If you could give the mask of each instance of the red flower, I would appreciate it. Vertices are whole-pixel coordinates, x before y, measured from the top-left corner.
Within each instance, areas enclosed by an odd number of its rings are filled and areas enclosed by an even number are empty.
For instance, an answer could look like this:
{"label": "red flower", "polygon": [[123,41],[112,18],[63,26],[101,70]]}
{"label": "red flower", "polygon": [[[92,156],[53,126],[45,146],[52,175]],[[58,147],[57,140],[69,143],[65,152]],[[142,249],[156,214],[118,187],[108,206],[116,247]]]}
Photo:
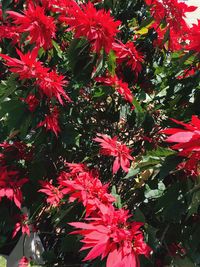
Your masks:
{"label": "red flower", "polygon": [[19,262],[18,267],[29,267],[30,265],[29,266],[29,261],[26,257],[22,257]]}
{"label": "red flower", "polygon": [[117,58],[117,62],[120,64],[123,62],[125,62],[131,69],[133,71],[138,75],[139,71],[140,73],[142,69],[143,55],[139,52],[138,52],[133,42],[129,41],[125,44],[121,43],[123,42],[117,41],[119,42],[115,42],[112,44],[112,48],[115,52]]}
{"label": "red flower", "polygon": [[95,138],[94,141],[99,142],[102,148],[100,151],[101,154],[109,156],[114,156],[115,158],[115,160],[113,164],[113,174],[117,172],[121,166],[122,169],[127,173],[130,166],[130,160],[133,160],[133,158],[130,154],[130,150],[126,145],[121,143],[118,140],[117,142],[117,137],[112,138],[106,135],[102,134],[98,134],[98,137]]}
{"label": "red flower", "polygon": [[20,41],[20,34],[16,31],[16,27],[15,26],[5,25],[0,25],[0,40],[3,40],[5,38],[11,39],[13,44],[18,44]]}
{"label": "red flower", "polygon": [[17,25],[17,31],[22,33],[23,32],[29,32],[28,40],[29,40],[31,44],[35,43],[38,47],[42,47],[45,49],[51,48],[52,44],[52,40],[55,36],[55,29],[56,31],[54,20],[52,17],[48,16],[45,15],[45,11],[43,7],[38,6],[34,6],[34,4],[29,2],[27,10],[24,11],[24,15],[13,11],[7,11],[7,12],[14,21],[15,25]]}
{"label": "red flower", "polygon": [[198,66],[191,66],[184,70],[183,75],[181,75],[177,76],[177,79],[181,79],[179,80],[184,79],[190,77],[196,74],[196,72],[200,70],[200,64],[196,65]]}
{"label": "red flower", "polygon": [[155,0],[146,0],[147,4],[152,6],[151,8],[151,12],[154,17],[154,18],[159,24],[161,23],[163,19],[165,19],[168,26],[172,28],[176,31],[179,31],[184,29],[188,29],[187,25],[185,21],[186,16],[185,12],[191,12],[195,11],[197,7],[192,6],[188,6],[188,5],[182,2],[178,2],[177,0],[161,0],[163,1]]}
{"label": "red flower", "polygon": [[[168,48],[173,51],[182,49],[185,44],[186,38],[191,31],[185,20],[186,16],[185,12],[192,12],[196,10],[196,7],[192,6],[188,6],[188,5],[182,2],[178,2],[177,0],[165,0],[161,1],[157,0],[146,0],[146,4],[151,5],[151,13],[155,20],[155,22],[152,26],[158,34],[158,41],[153,43],[160,45],[158,46],[163,46],[163,41],[166,34],[169,34]],[[165,28],[162,28],[164,24]]]}
{"label": "red flower", "polygon": [[60,13],[65,16],[70,14],[70,10],[76,11],[74,10],[79,9],[79,7],[77,3],[73,0],[41,0],[43,7],[44,7],[49,10],[53,12]]}
{"label": "red flower", "polygon": [[20,209],[21,208],[22,200],[22,196],[21,187],[29,180],[26,178],[19,178],[19,175],[17,171],[14,171],[8,170],[6,166],[2,166],[4,167],[0,167],[0,200],[4,197],[8,198],[9,200],[14,201],[15,205]]}
{"label": "red flower", "polygon": [[188,124],[172,119],[174,122],[184,127],[184,129],[178,128],[171,128],[163,130],[160,132],[170,136],[166,139],[166,142],[172,143],[176,143],[175,145],[171,146],[171,148],[179,151],[178,155],[188,158],[188,159],[184,166],[186,170],[187,170],[193,175],[198,175],[198,165],[200,153],[200,121],[197,116],[192,116],[192,118],[191,123],[188,123]]}
{"label": "red flower", "polygon": [[7,61],[7,66],[11,68],[10,69],[11,72],[19,74],[21,80],[25,79],[38,78],[38,76],[44,71],[44,67],[43,69],[41,62],[37,61],[37,59],[38,49],[33,49],[33,50],[26,53],[27,54],[22,54],[17,48],[16,51],[20,58],[20,60],[15,58],[12,58],[6,55],[2,54],[0,54],[1,57]]}
{"label": "red flower", "polygon": [[38,106],[40,101],[37,99],[35,95],[31,94],[29,94],[25,99],[21,99],[28,105],[28,109],[32,112],[34,112],[37,107]]}
{"label": "red flower", "polygon": [[44,187],[37,192],[41,192],[47,195],[47,200],[46,198],[47,203],[55,207],[59,206],[63,197],[63,195],[59,187],[56,187],[52,185],[52,181],[50,182],[44,181],[40,181],[41,186]]}
{"label": "red flower", "polygon": [[58,120],[59,115],[59,111],[58,111],[57,107],[54,107],[51,111],[52,112],[48,115],[45,115],[45,119],[38,124],[37,127],[42,127],[43,125],[46,129],[47,130],[53,131],[57,137],[59,132],[60,132],[60,128]]}
{"label": "red flower", "polygon": [[70,102],[71,102],[71,100],[64,90],[63,87],[63,86],[67,85],[68,81],[64,80],[64,76],[58,74],[56,71],[52,71],[48,72],[47,71],[43,71],[40,76],[36,83],[37,83],[42,91],[46,96],[50,98],[53,97],[57,98],[59,102],[63,105],[63,101],[61,97],[61,96],[66,100]]}
{"label": "red flower", "polygon": [[30,229],[28,223],[28,214],[23,214],[19,216],[19,222],[16,223],[14,229],[12,236],[13,239],[16,235],[20,230],[20,229],[22,230],[22,234],[25,234],[30,235]]}
{"label": "red flower", "polygon": [[105,210],[107,206],[115,202],[115,198],[107,192],[108,184],[103,185],[99,179],[98,176],[94,176],[93,172],[84,171],[76,172],[76,175],[73,171],[69,173],[63,172],[58,179],[59,184],[63,187],[62,192],[64,194],[69,194],[70,196],[69,201],[72,202],[76,200],[82,203],[86,210],[86,216],[89,216],[93,212],[99,210],[101,207],[101,210]]}
{"label": "red flower", "polygon": [[116,75],[115,76],[101,77],[96,78],[95,80],[104,84],[105,85],[114,87],[121,96],[125,98],[124,99],[128,101],[132,104],[133,98],[133,97],[132,93],[128,86],[128,84],[119,79]]}
{"label": "red flower", "polygon": [[200,52],[200,40],[199,42],[200,38],[200,18],[198,21],[198,24],[193,24],[192,28],[190,28],[190,30],[188,34],[189,44],[190,45],[186,46],[187,49],[192,50],[199,52]]}
{"label": "red flower", "polygon": [[75,227],[82,229],[72,232],[75,234],[79,234],[84,237],[81,242],[84,244],[81,250],[91,249],[87,255],[84,259],[84,261],[96,259],[97,257],[101,256],[101,260],[107,257],[106,267],[140,267],[138,255],[142,254],[148,257],[151,251],[148,245],[144,241],[142,232],[138,229],[144,224],[135,222],[131,223],[126,222],[129,216],[128,212],[123,209],[115,210],[113,206],[109,206],[106,213],[100,215],[100,217],[92,218],[90,222],[85,223],[77,222],[69,224]]}
{"label": "red flower", "polygon": [[70,17],[62,19],[70,26],[70,29],[74,29],[76,38],[84,37],[88,39],[91,43],[93,51],[99,53],[103,47],[107,54],[111,50],[114,39],[119,30],[117,29],[121,22],[115,20],[111,17],[110,12],[106,12],[105,10],[96,10],[94,6],[90,1],[86,4],[81,6],[82,8],[76,9],[71,9]]}

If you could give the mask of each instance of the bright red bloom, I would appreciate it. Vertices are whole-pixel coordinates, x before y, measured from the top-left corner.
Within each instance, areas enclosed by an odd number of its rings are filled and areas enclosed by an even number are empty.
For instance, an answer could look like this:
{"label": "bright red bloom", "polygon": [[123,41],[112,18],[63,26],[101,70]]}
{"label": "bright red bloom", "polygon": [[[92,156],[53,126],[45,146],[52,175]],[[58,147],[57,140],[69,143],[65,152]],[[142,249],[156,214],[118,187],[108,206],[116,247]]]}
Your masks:
{"label": "bright red bloom", "polygon": [[[185,12],[192,12],[196,10],[196,7],[192,6],[188,6],[188,5],[182,2],[178,2],[178,0],[161,0],[163,1],[155,0],[146,0],[146,3],[151,6],[151,13],[155,20],[155,22],[152,26],[158,34],[158,42],[153,42],[159,44],[159,46],[163,45],[163,41],[165,37],[165,34],[169,34],[169,39],[168,48],[172,51],[178,50],[182,49],[185,43],[186,37],[191,31],[185,20],[186,16]],[[163,27],[164,24],[164,29]]]}
{"label": "bright red bloom", "polygon": [[26,257],[22,257],[19,262],[18,267],[29,267],[30,265],[29,266],[29,261]]}
{"label": "bright red bloom", "polygon": [[80,163],[69,163],[67,162],[65,163],[68,168],[69,168],[70,172],[70,176],[74,176],[75,174],[75,176],[80,173],[85,172],[89,171],[88,170],[86,166],[84,164]]}
{"label": "bright red bloom", "polygon": [[51,205],[55,207],[59,206],[61,203],[61,199],[62,201],[63,196],[62,192],[59,187],[56,187],[52,185],[52,182],[42,181],[40,181],[40,183],[42,187],[38,192],[41,192],[47,195],[46,202]]}
{"label": "bright red bloom", "polygon": [[200,64],[196,65],[198,66],[191,66],[184,70],[183,75],[181,75],[177,76],[177,79],[181,79],[179,80],[184,79],[190,77],[196,74],[198,70],[199,72],[200,68]]}
{"label": "bright red bloom", "polygon": [[169,27],[173,28],[175,31],[179,31],[184,29],[188,29],[188,27],[185,21],[186,16],[185,12],[191,12],[195,11],[197,7],[192,6],[188,6],[188,5],[182,2],[178,2],[178,0],[161,0],[163,1],[155,0],[146,0],[146,4],[151,5],[151,12],[155,20],[160,24],[162,21],[164,19]]}
{"label": "bright red bloom", "polygon": [[192,50],[199,52],[200,52],[200,40],[199,42],[200,38],[200,18],[198,21],[198,24],[193,24],[193,25],[190,29],[189,33],[188,34],[189,44],[190,45],[186,46],[187,49]]}
{"label": "bright red bloom", "polygon": [[57,98],[59,102],[63,105],[63,101],[61,97],[61,96],[67,101],[71,102],[71,100],[63,88],[63,86],[66,86],[68,82],[65,80],[64,79],[65,77],[61,75],[59,75],[55,70],[54,72],[53,70],[49,72],[45,71],[42,73],[41,73],[40,77],[37,81],[36,83],[37,83],[42,91],[46,96],[50,98],[53,97]]}
{"label": "bright red bloom", "polygon": [[9,67],[11,72],[19,74],[19,76],[21,80],[25,79],[38,78],[38,76],[42,73],[44,68],[43,67],[41,63],[42,62],[37,61],[37,59],[38,49],[33,49],[32,51],[28,51],[26,54],[22,54],[22,52],[17,49],[16,50],[16,51],[20,58],[20,60],[15,58],[12,58],[6,55],[2,54],[0,54],[0,58],[1,57],[8,62],[5,64]]}
{"label": "bright red bloom", "polygon": [[45,49],[49,49],[52,45],[52,40],[55,36],[55,32],[56,28],[55,25],[54,20],[52,17],[48,16],[45,15],[45,10],[44,8],[39,6],[40,5],[34,6],[33,2],[32,4],[28,3],[28,8],[23,12],[25,13],[21,14],[13,11],[6,11],[9,15],[14,21],[15,25],[17,25],[17,31],[22,33],[23,32],[29,32],[28,40],[29,40],[31,44],[35,43],[38,47],[42,47]]}
{"label": "bright red bloom", "polygon": [[31,94],[29,94],[25,99],[21,99],[28,105],[28,109],[32,112],[34,112],[37,107],[38,106],[40,101],[37,99],[35,95]]}
{"label": "bright red bloom", "polygon": [[123,42],[117,41],[119,42],[115,42],[112,44],[112,48],[115,52],[117,60],[117,61],[120,65],[123,62],[125,62],[131,69],[133,71],[138,75],[138,73],[142,71],[143,55],[139,52],[138,52],[133,42],[129,41],[125,44],[121,43]]}
{"label": "bright red bloom", "polygon": [[129,88],[127,83],[121,80],[115,75],[116,76],[100,77],[94,79],[98,82],[104,83],[102,84],[109,86],[114,87],[117,91],[124,99],[128,101],[132,104],[133,98],[133,96],[131,90]]}
{"label": "bright red bloom", "polygon": [[14,229],[12,236],[13,239],[16,235],[20,230],[20,229],[22,230],[22,234],[25,234],[30,235],[30,229],[28,223],[28,214],[23,214],[19,216],[19,222],[16,223]]}
{"label": "bright red bloom", "polygon": [[20,34],[16,31],[16,27],[15,26],[5,25],[0,25],[0,40],[5,39],[3,38],[11,39],[13,44],[18,44],[20,41]]}
{"label": "bright red bloom", "polygon": [[8,170],[6,166],[2,166],[4,167],[0,167],[0,200],[4,197],[5,197],[14,202],[16,206],[20,209],[21,208],[22,200],[22,195],[21,188],[24,184],[28,182],[28,179],[26,178],[19,178],[19,173],[16,171]]}
{"label": "bright red bloom", "polygon": [[187,170],[193,175],[197,175],[198,173],[198,165],[200,153],[200,118],[199,120],[197,116],[192,116],[192,118],[191,122],[187,124],[173,119],[174,122],[184,127],[184,129],[178,128],[171,128],[163,130],[160,132],[170,136],[164,141],[171,143],[176,143],[175,145],[171,146],[171,148],[179,151],[178,155],[188,158],[188,159],[184,166],[186,170]]}
{"label": "bright red bloom", "polygon": [[143,224],[138,222],[128,223],[127,220],[129,217],[128,212],[123,209],[115,210],[113,206],[109,206],[106,213],[100,215],[100,217],[92,218],[90,222],[84,223],[79,222],[71,223],[69,224],[83,230],[79,230],[72,232],[75,234],[79,234],[84,237],[81,242],[84,244],[81,250],[91,249],[87,255],[84,259],[84,261],[96,259],[97,257],[101,256],[101,260],[107,257],[106,267],[140,267],[138,256],[142,254],[148,257],[151,251],[150,247],[144,242],[143,235],[139,229]]}
{"label": "bright red bloom", "polygon": [[117,139],[117,137],[112,138],[106,135],[102,134],[98,134],[98,137],[95,138],[94,141],[99,142],[101,147],[100,153],[103,155],[111,156],[115,157],[115,160],[113,164],[113,174],[117,172],[121,166],[122,169],[126,172],[128,172],[130,165],[130,160],[133,160],[133,158],[130,154],[131,151],[130,150],[125,144],[120,143]]}
{"label": "bright red bloom", "polygon": [[107,12],[104,10],[96,10],[94,6],[91,2],[86,3],[88,4],[83,5],[78,9],[72,9],[70,13],[70,17],[62,19],[70,26],[70,29],[74,29],[76,38],[84,37],[88,39],[91,43],[93,51],[99,53],[103,47],[107,54],[111,50],[114,39],[119,30],[117,29],[120,24],[120,21],[115,21],[111,16],[109,11]]}
{"label": "bright red bloom", "polygon": [[48,132],[48,130],[49,130],[54,132],[57,137],[59,132],[60,132],[60,128],[58,120],[59,115],[59,111],[58,111],[57,107],[55,107],[50,111],[52,112],[48,115],[45,115],[45,119],[38,124],[37,127],[41,127],[44,126]]}
{"label": "bright red bloom", "polygon": [[70,10],[76,11],[75,10],[79,9],[79,7],[77,3],[73,0],[41,0],[43,7],[44,7],[49,10],[53,12],[59,13],[65,16],[70,14]]}
{"label": "bright red bloom", "polygon": [[58,179],[59,184],[63,187],[62,192],[64,194],[70,194],[69,201],[72,202],[76,200],[82,203],[86,210],[86,216],[89,216],[93,212],[99,210],[101,207],[101,210],[105,210],[107,206],[115,202],[115,198],[110,194],[108,192],[108,184],[102,184],[98,177],[99,176],[94,176],[93,172],[83,171],[79,170],[82,172],[73,172],[73,170],[69,173],[63,172]]}

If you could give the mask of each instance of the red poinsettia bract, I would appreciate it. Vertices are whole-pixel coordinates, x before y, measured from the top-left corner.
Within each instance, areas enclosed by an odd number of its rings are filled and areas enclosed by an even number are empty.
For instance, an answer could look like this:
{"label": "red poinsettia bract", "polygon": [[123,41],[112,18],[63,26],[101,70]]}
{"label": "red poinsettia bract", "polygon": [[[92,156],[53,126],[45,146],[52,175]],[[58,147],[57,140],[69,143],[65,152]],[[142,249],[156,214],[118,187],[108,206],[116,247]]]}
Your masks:
{"label": "red poinsettia bract", "polygon": [[188,6],[186,3],[180,2],[177,0],[161,0],[163,1],[155,0],[146,0],[147,5],[151,5],[150,6],[151,13],[154,18],[155,22],[152,26],[156,31],[160,40],[159,43],[163,46],[163,40],[166,34],[170,35],[169,36],[169,42],[168,46],[170,50],[179,50],[183,48],[183,44],[185,44],[186,37],[191,30],[187,24],[185,20],[186,16],[185,12],[192,12],[196,10],[196,7],[192,6]]}
{"label": "red poinsettia bract", "polygon": [[100,256],[102,260],[107,257],[106,267],[140,267],[138,256],[142,254],[148,257],[151,251],[150,247],[144,242],[143,234],[139,228],[144,224],[136,222],[129,223],[128,220],[129,216],[127,211],[123,209],[115,210],[113,206],[109,206],[106,213],[102,214],[99,216],[91,219],[85,223],[80,222],[70,223],[70,225],[80,229],[73,232],[75,234],[79,234],[83,236],[83,239],[80,241],[84,244],[81,250],[86,250],[91,249],[87,255],[84,259],[84,261],[93,260]]}
{"label": "red poinsettia bract", "polygon": [[188,34],[189,44],[185,47],[189,50],[193,50],[199,52],[200,52],[200,40],[199,42],[200,38],[200,19],[199,19],[197,24],[193,24],[193,25],[190,29],[189,33]]}
{"label": "red poinsettia bract", "polygon": [[62,104],[63,106],[63,103],[62,96],[66,101],[71,102],[71,100],[63,88],[63,86],[66,86],[68,82],[64,79],[65,77],[52,70],[53,71],[47,72],[49,70],[47,68],[47,71],[43,71],[43,73],[41,73],[40,77],[36,82],[41,90],[46,96],[50,98],[53,97],[57,98],[61,105]]}
{"label": "red poinsettia bract", "polygon": [[22,234],[25,234],[30,235],[30,229],[28,223],[28,214],[23,214],[19,216],[19,220],[15,225],[14,230],[12,236],[12,238],[14,238],[20,230],[21,228]]}
{"label": "red poinsettia bract", "polygon": [[194,6],[188,6],[186,3],[180,2],[177,0],[161,0],[163,1],[155,0],[146,0],[146,4],[151,5],[151,12],[155,19],[157,23],[161,23],[163,19],[165,19],[168,26],[172,28],[176,31],[181,31],[179,30],[187,29],[188,27],[185,21],[186,16],[185,12],[192,12],[194,11],[198,8]]}
{"label": "red poinsettia bract", "polygon": [[143,60],[143,55],[138,51],[137,50],[133,42],[129,41],[125,44],[119,41],[112,43],[112,48],[115,52],[117,60],[117,61],[120,65],[123,62],[125,62],[136,75],[137,76],[140,71],[141,73]]}
{"label": "red poinsettia bract", "polygon": [[131,90],[129,88],[127,83],[122,81],[122,80],[117,77],[117,75],[115,75],[113,76],[101,77],[95,78],[96,81],[105,84],[103,85],[114,87],[117,91],[124,99],[132,104],[133,100],[133,96]]}
{"label": "red poinsettia bract", "polygon": [[37,47],[42,47],[45,49],[51,48],[52,44],[52,40],[55,36],[55,29],[56,31],[55,23],[53,18],[45,15],[45,10],[44,8],[39,6],[40,5],[35,6],[33,3],[29,3],[27,8],[22,14],[12,11],[7,11],[7,12],[17,26],[16,28],[18,32],[22,33],[25,32],[29,32],[29,33],[28,37],[27,37],[31,44],[35,43]]}
{"label": "red poinsettia bract", "polygon": [[112,138],[106,135],[102,134],[98,134],[96,138],[93,140],[99,143],[100,143],[101,148],[100,153],[104,155],[116,157],[115,158],[113,165],[113,174],[115,173],[119,170],[120,166],[126,172],[128,172],[130,165],[130,160],[133,160],[133,158],[130,154],[131,151],[130,150],[125,144],[123,144],[117,140],[117,137]]}
{"label": "red poinsettia bract", "polygon": [[16,73],[18,74],[21,80],[25,79],[38,78],[44,71],[44,69],[41,62],[37,61],[38,50],[37,48],[30,51],[29,51],[25,54],[24,54],[20,51],[17,48],[16,51],[20,58],[20,60],[16,58],[13,58],[4,54],[0,54],[0,58],[1,56],[5,61],[6,59],[6,64],[10,69],[11,72]]}
{"label": "red poinsettia bract", "polygon": [[184,127],[182,128],[184,129],[178,128],[171,128],[162,130],[161,133],[163,133],[170,136],[164,141],[171,143],[177,143],[170,147],[172,148],[179,151],[178,155],[188,158],[188,159],[183,167],[193,175],[198,175],[198,166],[200,154],[200,118],[199,120],[197,116],[192,116],[192,119],[190,123],[184,123],[180,121],[172,119],[174,122]]}
{"label": "red poinsettia bract", "polygon": [[99,53],[103,47],[107,54],[111,50],[114,39],[117,33],[119,32],[118,27],[120,25],[120,21],[116,21],[111,17],[110,12],[101,9],[97,10],[91,2],[86,3],[88,4],[83,5],[78,9],[71,9],[70,13],[70,17],[62,18],[75,32],[75,38],[85,37],[91,43],[93,51]]}
{"label": "red poinsettia bract", "polygon": [[51,109],[50,114],[46,114],[44,120],[40,122],[37,126],[38,127],[42,127],[42,126],[46,128],[47,131],[49,131],[49,130],[55,133],[56,136],[58,136],[58,134],[60,131],[59,120],[58,122],[59,115],[59,111],[57,107],[55,107]]}
{"label": "red poinsettia bract", "polygon": [[30,265],[29,266],[29,261],[26,257],[22,257],[19,262],[18,267],[29,267]]}
{"label": "red poinsettia bract", "polygon": [[105,210],[107,206],[115,202],[115,198],[110,194],[108,192],[108,184],[102,184],[98,177],[98,173],[91,172],[84,170],[77,171],[76,173],[73,173],[73,169],[72,172],[62,172],[58,179],[59,184],[62,188],[62,192],[65,196],[66,194],[70,195],[69,200],[71,202],[77,200],[82,203],[86,210],[86,216],[89,216],[93,212],[99,209]]}
{"label": "red poinsettia bract", "polygon": [[28,110],[29,108],[30,112],[34,112],[37,107],[38,106],[40,102],[39,99],[37,99],[35,95],[31,94],[30,94],[24,99],[23,97],[22,101],[25,102],[28,106]]}
{"label": "red poinsettia bract", "polygon": [[0,167],[0,202],[3,197],[9,198],[8,199],[12,201],[13,201],[18,208],[21,208],[22,200],[22,193],[21,188],[24,184],[28,182],[28,179],[26,178],[21,178],[20,179],[19,174],[17,171],[7,170],[9,169],[5,166],[2,167]]}
{"label": "red poinsettia bract", "polygon": [[63,197],[63,193],[61,191],[59,187],[54,187],[56,186],[52,185],[52,180],[51,182],[45,181],[40,181],[40,183],[42,187],[38,192],[41,192],[47,195],[46,202],[52,206],[55,207],[59,206]]}

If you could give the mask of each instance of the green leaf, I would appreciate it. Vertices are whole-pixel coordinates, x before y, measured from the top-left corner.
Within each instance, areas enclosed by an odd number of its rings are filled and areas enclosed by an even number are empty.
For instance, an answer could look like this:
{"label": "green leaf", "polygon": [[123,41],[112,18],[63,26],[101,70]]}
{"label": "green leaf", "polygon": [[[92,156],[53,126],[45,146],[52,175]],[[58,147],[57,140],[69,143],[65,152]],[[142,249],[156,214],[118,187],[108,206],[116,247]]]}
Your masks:
{"label": "green leaf", "polygon": [[115,54],[113,50],[112,49],[108,55],[108,69],[110,73],[112,76],[115,75],[116,63],[116,58]]}
{"label": "green leaf", "polygon": [[169,266],[172,267],[196,267],[197,265],[192,262],[191,259],[190,259],[187,257],[182,258],[178,257],[177,256],[174,260],[173,264]]}
{"label": "green leaf", "polygon": [[144,112],[141,106],[137,100],[135,99],[137,98],[133,98],[133,102],[132,102],[135,107],[135,111],[138,113],[144,113]]}
{"label": "green leaf", "polygon": [[181,217],[186,211],[186,204],[182,196],[183,195],[182,192],[181,185],[180,183],[177,183],[173,184],[165,190],[163,195],[159,198],[156,204],[156,210],[159,211],[159,214],[163,214],[162,215],[166,221],[179,222],[181,218]]}
{"label": "green leaf", "polygon": [[136,122],[137,126],[141,126],[141,125],[144,121],[146,114],[146,113],[143,109],[140,104],[136,99],[137,98],[133,98],[133,100],[132,104],[133,104],[135,108],[134,112],[135,110],[136,116]]}
{"label": "green leaf", "polygon": [[166,157],[171,155],[176,154],[176,152],[167,148],[159,147],[155,150],[147,151],[147,156],[151,156],[162,157]]}
{"label": "green leaf", "polygon": [[137,208],[134,212],[134,220],[138,222],[142,222],[145,223],[145,216],[139,208]]}
{"label": "green leaf", "polygon": [[140,168],[144,168],[144,166],[146,170],[148,166],[149,167],[160,164],[160,159],[157,157],[148,156],[144,156],[140,162],[139,161],[138,167]]}
{"label": "green leaf", "polygon": [[0,256],[0,266],[2,267],[6,267],[7,266],[7,262],[6,259],[2,256]]}
{"label": "green leaf", "polygon": [[158,184],[158,189],[154,189],[152,190],[147,184],[145,187],[146,189],[144,193],[145,197],[147,200],[152,199],[160,198],[163,194],[166,188],[163,182],[161,180]]}
{"label": "green leaf", "polygon": [[0,103],[2,102],[8,97],[15,92],[15,91],[18,87],[18,85],[15,79],[15,77],[16,76],[12,75],[5,81],[2,81],[0,85]]}
{"label": "green leaf", "polygon": [[12,0],[3,0],[1,1],[2,5],[2,10],[4,15],[5,13],[5,12],[9,6],[12,2]]}
{"label": "green leaf", "polygon": [[122,208],[121,198],[119,194],[118,195],[117,191],[115,184],[113,187],[112,185],[111,193],[116,199],[116,200],[115,204],[117,208]]}
{"label": "green leaf", "polygon": [[200,204],[200,191],[196,191],[198,192],[194,192],[192,198],[192,200],[188,208],[188,212],[187,216],[188,218],[193,214],[198,212],[198,208]]}
{"label": "green leaf", "polygon": [[53,39],[52,41],[53,47],[54,47],[56,51],[59,58],[62,58],[62,51],[59,45],[58,46],[58,42],[57,44]]}
{"label": "green leaf", "polygon": [[175,169],[177,166],[182,160],[182,158],[172,155],[172,156],[167,157],[162,165],[160,169],[159,178],[162,179],[163,179],[170,174],[171,171],[175,170]]}
{"label": "green leaf", "polygon": [[139,173],[140,171],[140,169],[138,168],[136,169],[130,168],[127,174],[123,179],[128,179],[133,177]]}

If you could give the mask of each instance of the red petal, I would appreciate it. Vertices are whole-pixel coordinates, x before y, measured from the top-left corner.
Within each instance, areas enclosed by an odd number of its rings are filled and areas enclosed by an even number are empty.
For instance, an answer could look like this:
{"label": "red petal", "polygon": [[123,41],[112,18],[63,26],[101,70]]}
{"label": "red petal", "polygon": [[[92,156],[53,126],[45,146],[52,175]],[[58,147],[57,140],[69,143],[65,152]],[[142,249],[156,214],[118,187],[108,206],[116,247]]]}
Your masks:
{"label": "red petal", "polygon": [[113,174],[114,174],[119,170],[120,166],[119,156],[118,158],[117,156],[115,160],[114,159],[113,168]]}
{"label": "red petal", "polygon": [[196,133],[190,132],[181,132],[174,134],[166,139],[166,142],[171,142],[184,143],[189,142],[195,134]]}
{"label": "red petal", "polygon": [[74,222],[70,223],[67,223],[70,225],[74,227],[82,229],[95,230],[96,228],[96,227],[90,224],[79,222]]}
{"label": "red petal", "polygon": [[192,116],[192,118],[191,123],[195,126],[200,130],[200,119],[196,116]]}
{"label": "red petal", "polygon": [[105,251],[107,243],[107,240],[105,240],[101,243],[100,243],[93,247],[86,257],[85,256],[84,261],[91,260],[97,258],[99,256]]}
{"label": "red petal", "polygon": [[121,262],[122,258],[121,257],[121,253],[118,252],[116,248],[114,249],[109,253],[106,264],[106,267],[112,267],[116,264],[120,262]]}

